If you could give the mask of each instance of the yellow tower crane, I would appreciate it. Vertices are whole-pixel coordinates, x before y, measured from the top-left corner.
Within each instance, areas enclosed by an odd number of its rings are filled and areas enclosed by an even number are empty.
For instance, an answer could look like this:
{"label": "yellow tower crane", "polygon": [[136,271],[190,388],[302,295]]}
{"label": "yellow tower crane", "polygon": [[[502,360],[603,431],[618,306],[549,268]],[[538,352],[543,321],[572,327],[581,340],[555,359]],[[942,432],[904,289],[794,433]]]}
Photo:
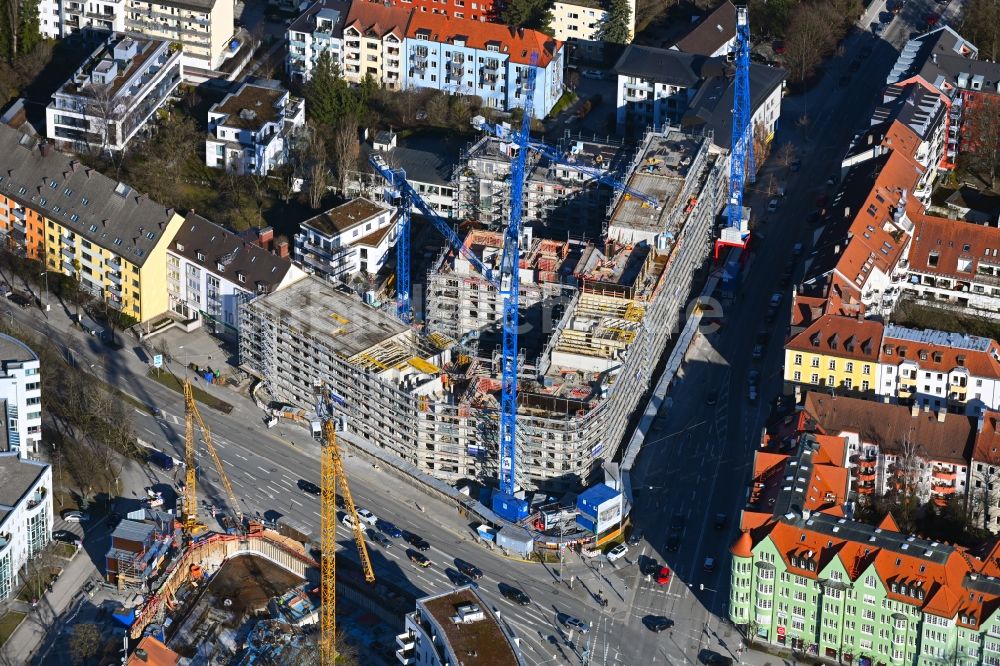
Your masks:
{"label": "yellow tower crane", "polygon": [[325,418],[323,426],[324,441],[321,452],[321,612],[321,627],[320,650],[322,666],[333,666],[336,658],[336,559],[336,542],[337,516],[336,493],[338,482],[342,490],[347,514],[353,518],[353,531],[366,581],[373,584],[375,578],[361,525],[339,454],[333,418]]}
{"label": "yellow tower crane", "polygon": [[183,382],[183,391],[185,403],[185,460],[186,470],[185,493],[185,509],[184,529],[187,534],[194,535],[206,529],[205,525],[198,520],[197,513],[196,472],[194,426],[196,421],[202,433],[202,439],[213,460],[227,494],[231,509],[235,516],[238,529],[243,530],[243,515],[237,498],[212,441],[210,430],[199,412],[194,397],[192,385],[188,379]]}

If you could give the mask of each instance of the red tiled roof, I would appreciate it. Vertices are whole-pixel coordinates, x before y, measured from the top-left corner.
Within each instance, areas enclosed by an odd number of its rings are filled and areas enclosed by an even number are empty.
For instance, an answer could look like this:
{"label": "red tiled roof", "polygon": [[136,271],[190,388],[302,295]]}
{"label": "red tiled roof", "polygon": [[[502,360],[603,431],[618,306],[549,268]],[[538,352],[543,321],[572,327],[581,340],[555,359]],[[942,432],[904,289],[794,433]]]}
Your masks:
{"label": "red tiled roof", "polygon": [[439,14],[417,12],[413,15],[406,33],[408,38],[417,38],[419,33],[426,35],[430,42],[454,44],[456,40],[464,40],[465,46],[486,51],[488,44],[496,44],[500,54],[507,54],[512,63],[529,64],[532,52],[538,55],[537,66],[545,68],[562,47],[562,43],[538,31],[466,19],[459,19]]}
{"label": "red tiled roof", "polygon": [[988,411],[981,418],[976,435],[972,456],[973,460],[983,461],[993,465],[1000,464],[1000,412]]}
{"label": "red tiled roof", "polygon": [[393,7],[374,2],[360,0],[352,3],[345,22],[345,29],[352,27],[356,28],[362,35],[371,35],[381,39],[386,35],[391,33],[401,40],[406,36],[407,26],[413,13],[411,9]]}
{"label": "red tiled roof", "polygon": [[[144,637],[139,643],[136,649],[126,662],[128,666],[176,666],[180,659],[179,655],[153,636],[149,635]],[[145,659],[140,657],[140,650],[144,651],[145,655]]]}
{"label": "red tiled roof", "polygon": [[787,341],[786,348],[795,351],[801,351],[866,361],[877,362],[884,325],[874,320],[859,320],[855,318],[830,315],[824,315]]}
{"label": "red tiled roof", "polygon": [[[909,269],[915,272],[961,280],[973,280],[983,264],[1000,276],[1000,228],[981,225],[927,215],[919,215],[915,221],[914,238],[909,253]],[[932,257],[937,258],[933,266],[930,261]]]}

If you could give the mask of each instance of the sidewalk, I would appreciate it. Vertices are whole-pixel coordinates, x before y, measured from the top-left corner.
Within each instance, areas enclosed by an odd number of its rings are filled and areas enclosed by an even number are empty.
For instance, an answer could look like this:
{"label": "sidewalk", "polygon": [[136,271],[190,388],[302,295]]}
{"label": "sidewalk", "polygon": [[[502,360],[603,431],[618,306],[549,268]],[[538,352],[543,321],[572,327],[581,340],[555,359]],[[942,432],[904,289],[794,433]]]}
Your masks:
{"label": "sidewalk", "polygon": [[63,616],[64,612],[76,600],[86,598],[81,588],[88,579],[99,575],[96,567],[85,550],[81,549],[73,558],[53,585],[52,591],[46,593],[33,609],[29,604],[25,604],[28,615],[15,631],[2,650],[2,654],[10,663],[27,664],[50,631],[56,630],[72,619]]}

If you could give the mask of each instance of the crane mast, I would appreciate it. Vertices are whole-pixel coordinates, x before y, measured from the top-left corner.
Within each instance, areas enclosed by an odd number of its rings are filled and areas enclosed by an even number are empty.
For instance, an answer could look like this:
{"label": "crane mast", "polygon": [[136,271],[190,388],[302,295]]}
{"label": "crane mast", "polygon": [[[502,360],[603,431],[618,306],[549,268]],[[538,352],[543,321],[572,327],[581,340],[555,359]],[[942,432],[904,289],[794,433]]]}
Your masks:
{"label": "crane mast", "polygon": [[715,253],[717,258],[722,245],[745,248],[749,238],[748,219],[745,219],[743,206],[745,183],[747,176],[753,184],[756,172],[753,146],[752,128],[750,120],[751,110],[749,83],[750,41],[748,10],[746,6],[738,6],[737,11],[737,30],[734,54],[735,74],[731,140],[729,195],[726,212],[727,222],[720,237],[716,242]]}
{"label": "crane mast", "polygon": [[353,518],[353,533],[366,582],[373,584],[375,577],[361,525],[339,454],[334,420],[323,407],[324,401],[322,396],[316,410],[323,423],[323,439],[321,451],[321,539],[320,586],[321,592],[320,631],[320,661],[322,666],[333,666],[336,658],[336,552],[337,520],[336,491],[339,483],[343,493],[347,515]]}

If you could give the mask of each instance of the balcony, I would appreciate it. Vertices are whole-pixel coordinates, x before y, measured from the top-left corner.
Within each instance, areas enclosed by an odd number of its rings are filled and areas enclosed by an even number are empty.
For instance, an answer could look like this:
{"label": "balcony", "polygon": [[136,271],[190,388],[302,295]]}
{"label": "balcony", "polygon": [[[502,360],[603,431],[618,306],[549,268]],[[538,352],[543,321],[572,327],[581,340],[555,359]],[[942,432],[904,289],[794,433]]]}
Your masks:
{"label": "balcony", "polygon": [[29,498],[26,503],[26,510],[30,513],[35,513],[40,507],[44,506],[47,493],[47,488],[41,487],[33,494]]}
{"label": "balcony", "polygon": [[932,471],[932,479],[947,482],[953,482],[956,480],[957,474],[955,470],[942,467],[935,466]]}
{"label": "balcony", "polygon": [[396,636],[396,644],[403,650],[412,650],[416,644],[416,635],[412,631],[408,631]]}
{"label": "balcony", "polygon": [[108,280],[119,286],[121,285],[122,276],[120,272],[108,271],[105,275]]}

